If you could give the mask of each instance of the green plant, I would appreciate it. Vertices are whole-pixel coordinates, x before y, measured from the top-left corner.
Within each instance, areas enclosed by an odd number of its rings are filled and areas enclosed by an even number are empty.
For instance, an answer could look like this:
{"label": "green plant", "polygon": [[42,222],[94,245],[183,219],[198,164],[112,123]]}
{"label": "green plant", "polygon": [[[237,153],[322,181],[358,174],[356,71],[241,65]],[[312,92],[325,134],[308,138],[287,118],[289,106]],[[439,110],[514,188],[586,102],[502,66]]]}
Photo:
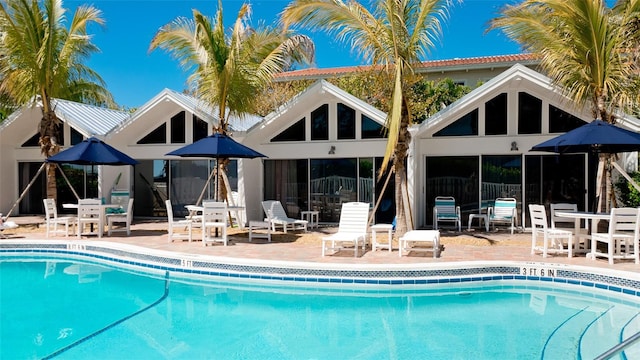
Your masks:
{"label": "green plant", "polygon": [[[621,205],[628,207],[640,207],[640,192],[631,185],[631,183],[623,177],[622,177],[614,184],[618,194],[618,199]],[[640,172],[634,172],[629,174],[635,182],[640,183]]]}

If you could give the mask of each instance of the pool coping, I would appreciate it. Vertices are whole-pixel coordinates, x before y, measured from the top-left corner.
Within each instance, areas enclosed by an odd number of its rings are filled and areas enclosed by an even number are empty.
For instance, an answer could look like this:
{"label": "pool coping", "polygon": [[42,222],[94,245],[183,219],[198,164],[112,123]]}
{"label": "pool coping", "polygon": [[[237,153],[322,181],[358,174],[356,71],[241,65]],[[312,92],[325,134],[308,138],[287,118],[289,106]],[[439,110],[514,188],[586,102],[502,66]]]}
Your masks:
{"label": "pool coping", "polygon": [[367,285],[386,286],[456,284],[501,280],[521,280],[542,283],[564,284],[602,290],[640,298],[640,273],[627,271],[574,265],[542,262],[498,260],[461,261],[432,263],[370,264],[323,263],[226,257],[167,251],[134,245],[102,241],[22,240],[3,240],[0,244],[0,261],[11,256],[29,254],[51,254],[84,256],[126,266],[172,272],[182,276],[217,277],[229,280],[264,280],[309,285]]}

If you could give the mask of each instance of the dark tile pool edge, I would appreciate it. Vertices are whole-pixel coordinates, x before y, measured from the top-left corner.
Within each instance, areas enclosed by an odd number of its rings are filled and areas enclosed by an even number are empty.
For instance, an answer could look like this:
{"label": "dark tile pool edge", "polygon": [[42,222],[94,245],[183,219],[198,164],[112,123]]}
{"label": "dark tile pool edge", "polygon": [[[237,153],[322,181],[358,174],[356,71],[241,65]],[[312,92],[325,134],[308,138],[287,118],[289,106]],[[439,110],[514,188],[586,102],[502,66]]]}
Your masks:
{"label": "dark tile pool edge", "polygon": [[195,256],[188,254],[161,252],[146,248],[130,247],[124,248],[90,244],[39,242],[0,242],[0,259],[35,254],[75,255],[130,266],[171,272],[184,275],[210,276],[229,279],[280,281],[309,285],[323,285],[342,284],[387,286],[402,285],[428,285],[455,284],[502,280],[514,280],[572,285],[609,291],[640,298],[640,276],[625,277],[628,273],[603,269],[579,269],[570,266],[539,263],[506,261],[451,263],[430,264],[430,268],[419,269],[425,264],[411,264],[417,269],[389,265],[389,269],[358,269],[357,265],[341,268],[335,264],[312,265],[306,266],[297,262],[295,267],[272,264],[252,264],[249,259],[246,264],[232,263]]}

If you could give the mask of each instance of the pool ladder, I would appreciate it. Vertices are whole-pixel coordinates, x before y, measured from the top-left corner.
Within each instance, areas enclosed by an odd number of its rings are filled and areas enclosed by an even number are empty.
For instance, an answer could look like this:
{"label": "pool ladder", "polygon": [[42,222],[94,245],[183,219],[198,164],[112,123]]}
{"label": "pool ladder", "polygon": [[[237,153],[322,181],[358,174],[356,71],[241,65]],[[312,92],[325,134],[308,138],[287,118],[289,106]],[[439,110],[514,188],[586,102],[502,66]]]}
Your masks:
{"label": "pool ladder", "polygon": [[640,338],[640,331],[630,337],[626,339],[620,343],[611,348],[594,359],[595,360],[606,360],[611,358],[630,346],[637,342]]}

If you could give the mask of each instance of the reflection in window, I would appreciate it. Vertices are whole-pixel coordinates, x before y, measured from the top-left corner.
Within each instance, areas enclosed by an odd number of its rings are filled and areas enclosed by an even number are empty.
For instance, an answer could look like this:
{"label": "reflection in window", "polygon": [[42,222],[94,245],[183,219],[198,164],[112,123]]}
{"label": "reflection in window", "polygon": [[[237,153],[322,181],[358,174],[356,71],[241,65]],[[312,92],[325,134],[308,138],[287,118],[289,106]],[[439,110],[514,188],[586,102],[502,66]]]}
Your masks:
{"label": "reflection in window", "polygon": [[137,144],[166,144],[166,130],[167,126],[165,122],[158,127],[154,130],[149,133],[137,142]]}
{"label": "reflection in window", "polygon": [[485,103],[485,135],[507,135],[507,93],[502,93]]}
{"label": "reflection in window", "polygon": [[169,191],[168,193],[174,207],[175,215],[186,215],[185,205],[196,204],[199,197],[206,185],[210,172],[210,160],[170,160],[169,164],[170,168],[169,177]]}
{"label": "reflection in window", "polygon": [[193,138],[193,142],[195,142],[199,140],[208,136],[208,126],[207,122],[206,122],[195,115],[193,115],[193,122],[192,120],[193,128],[192,132]]}
{"label": "reflection in window", "polygon": [[443,136],[461,136],[478,135],[478,109],[474,109],[474,110],[468,113],[451,124],[442,129],[434,134],[434,137]]}
{"label": "reflection in window", "polygon": [[561,133],[569,131],[586,124],[586,122],[552,105],[549,105],[549,133]]}
{"label": "reflection in window", "polygon": [[370,139],[383,138],[385,137],[384,132],[384,128],[382,125],[363,114],[361,116],[361,139]]}
{"label": "reflection in window", "polygon": [[300,211],[311,209],[308,203],[308,160],[304,159],[290,160],[267,160],[264,161],[264,195],[266,200],[280,200],[289,217],[300,218]]}
{"label": "reflection in window", "polygon": [[446,156],[442,157],[427,157],[426,162],[426,185],[427,221],[432,222],[433,208],[436,196],[453,196],[456,200],[456,204],[461,207],[462,213],[477,213],[479,208],[478,199],[479,178],[478,174],[479,162],[479,156],[461,156],[451,157]]}
{"label": "reflection in window", "polygon": [[341,103],[337,103],[337,116],[338,132],[337,139],[355,139],[355,110]]}
{"label": "reflection in window", "polygon": [[171,127],[171,143],[178,143],[180,144],[185,143],[185,111],[181,111],[181,112],[173,116],[170,121]]}
{"label": "reflection in window", "polygon": [[271,139],[271,142],[298,141],[305,141],[305,118],[301,119],[282,132]]}
{"label": "reflection in window", "polygon": [[329,222],[338,222],[340,217],[341,204],[345,202],[350,202],[357,201],[357,188],[358,190],[357,175],[358,163],[356,158],[344,159],[312,159],[310,162],[310,178],[311,204],[311,209],[319,211],[319,220]]}
{"label": "reflection in window", "polygon": [[328,140],[328,125],[329,119],[328,104],[324,104],[311,112],[311,140]]}
{"label": "reflection in window", "polygon": [[483,203],[489,203],[498,198],[515,198],[519,203],[522,199],[522,159],[520,155],[501,155],[497,156],[482,156],[482,185],[481,187]]}
{"label": "reflection in window", "polygon": [[518,134],[540,134],[542,130],[542,100],[539,99],[529,94],[523,92],[519,92],[518,97]]}

